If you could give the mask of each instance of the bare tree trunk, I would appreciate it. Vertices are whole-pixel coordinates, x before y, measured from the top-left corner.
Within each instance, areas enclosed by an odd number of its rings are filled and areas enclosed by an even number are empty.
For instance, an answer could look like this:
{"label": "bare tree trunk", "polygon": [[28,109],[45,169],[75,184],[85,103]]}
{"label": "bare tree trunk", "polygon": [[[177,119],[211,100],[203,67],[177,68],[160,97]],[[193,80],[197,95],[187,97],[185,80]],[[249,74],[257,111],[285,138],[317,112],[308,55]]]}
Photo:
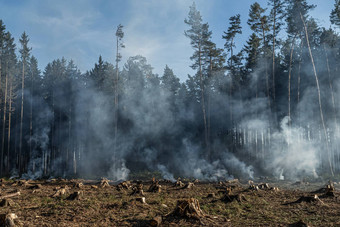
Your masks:
{"label": "bare tree trunk", "polygon": [[270,90],[269,92],[269,81],[268,68],[267,55],[266,57],[267,48],[265,35],[265,31],[263,21],[261,24],[262,28],[262,32],[263,40],[264,50],[263,54],[264,54],[265,67],[266,83],[266,90],[268,101],[269,109],[271,109]]}
{"label": "bare tree trunk", "polygon": [[22,80],[21,97],[21,107],[20,124],[20,128],[19,145],[19,172],[21,173],[23,169],[22,156],[22,140],[23,122],[24,104],[24,93],[25,83],[24,85],[25,77],[25,63],[23,60],[22,65]]}
{"label": "bare tree trunk", "polygon": [[31,89],[30,93],[31,98],[30,103],[30,122],[29,139],[29,153],[28,157],[30,157],[32,153],[32,143],[33,127],[33,94],[34,90],[33,85],[33,73],[32,71],[31,78]]}
{"label": "bare tree trunk", "polygon": [[290,55],[289,69],[288,82],[288,118],[289,116],[288,122],[289,127],[291,124],[291,77],[292,65],[292,61],[293,55],[295,44],[295,40],[297,35],[295,35],[292,41]]}
{"label": "bare tree trunk", "polygon": [[303,23],[304,28],[306,36],[306,40],[312,64],[317,87],[318,97],[320,112],[320,116],[322,124],[326,142],[327,152],[328,159],[330,171],[333,177],[334,175],[331,159],[330,155],[330,151],[328,139],[327,130],[325,125],[323,112],[322,107],[321,93],[320,90],[319,82],[316,69],[315,67],[314,60],[311,49],[309,41],[307,26],[306,25],[302,15],[300,11],[300,17]]}
{"label": "bare tree trunk", "polygon": [[206,148],[209,149],[208,133],[207,124],[206,110],[205,101],[205,93],[203,77],[202,67],[202,63],[201,54],[202,54],[201,47],[201,43],[199,43],[199,73],[200,79],[201,97],[201,104],[203,115],[204,126],[205,136],[205,140]]}
{"label": "bare tree trunk", "polygon": [[[119,72],[118,64],[119,58],[119,39],[117,36],[116,41],[116,75],[114,87],[115,88],[114,91],[115,92],[114,97],[114,119],[115,123],[114,138],[114,163],[115,166],[116,161],[117,146],[118,128],[118,117],[119,109],[118,111],[119,99],[118,90]],[[116,167],[114,166],[114,167],[114,171]]]}
{"label": "bare tree trunk", "polygon": [[12,79],[10,79],[10,84],[9,93],[10,91],[9,98],[9,108],[8,115],[9,113],[8,120],[8,130],[7,147],[7,173],[9,173],[10,161],[10,150],[11,132],[11,123],[12,105],[12,89],[13,91],[12,83]]}
{"label": "bare tree trunk", "polygon": [[273,19],[274,17],[273,24],[273,40],[272,57],[272,81],[273,97],[273,101],[274,101],[273,105],[275,106],[276,93],[275,88],[275,50],[276,34],[276,10],[274,5],[274,12]]}
{"label": "bare tree trunk", "polygon": [[[6,67],[7,69],[5,79],[5,95],[3,117],[2,134],[1,154],[1,176],[3,176],[3,172],[4,168],[3,167],[4,161],[5,137],[5,129],[6,123],[7,105],[7,96],[8,78],[8,62],[6,62]],[[7,158],[8,160],[8,157]]]}
{"label": "bare tree trunk", "polygon": [[334,118],[336,126],[336,129],[338,129],[337,119],[336,112],[335,98],[333,88],[331,76],[329,62],[328,56],[325,46],[325,44],[323,44],[323,48],[325,53],[327,66],[328,76],[329,86],[331,94],[332,105],[334,114]]}

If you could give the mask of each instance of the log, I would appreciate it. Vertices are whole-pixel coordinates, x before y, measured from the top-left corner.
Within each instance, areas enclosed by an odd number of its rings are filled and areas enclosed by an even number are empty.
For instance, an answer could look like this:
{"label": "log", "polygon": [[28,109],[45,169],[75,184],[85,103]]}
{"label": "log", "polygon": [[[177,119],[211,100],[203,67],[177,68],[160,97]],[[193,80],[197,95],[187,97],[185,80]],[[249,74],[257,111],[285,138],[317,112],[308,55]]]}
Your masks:
{"label": "log", "polygon": [[7,198],[16,197],[14,196],[19,196],[22,194],[20,192],[16,192],[11,194],[0,196],[0,200]]}
{"label": "log", "polygon": [[162,216],[157,216],[155,217],[151,220],[149,224],[151,225],[149,226],[156,227],[157,227],[161,225],[162,221]]}

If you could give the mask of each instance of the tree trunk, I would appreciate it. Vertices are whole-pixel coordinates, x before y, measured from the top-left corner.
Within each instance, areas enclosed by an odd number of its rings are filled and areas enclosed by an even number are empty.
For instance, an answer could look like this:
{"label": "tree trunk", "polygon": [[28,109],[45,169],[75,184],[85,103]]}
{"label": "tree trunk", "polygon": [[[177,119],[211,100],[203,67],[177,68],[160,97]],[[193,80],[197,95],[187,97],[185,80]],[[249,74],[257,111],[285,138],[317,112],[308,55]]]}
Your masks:
{"label": "tree trunk", "polygon": [[[3,167],[4,161],[5,137],[5,129],[6,123],[7,105],[7,96],[8,78],[8,62],[6,62],[6,66],[7,70],[6,69],[5,84],[5,95],[3,115],[2,135],[1,152],[1,176],[3,176],[3,172],[4,168]],[[7,158],[8,160],[8,157]]]}
{"label": "tree trunk", "polygon": [[21,174],[23,169],[22,156],[22,140],[23,122],[24,104],[24,91],[25,83],[24,85],[25,75],[25,61],[23,61],[22,64],[22,80],[21,97],[21,107],[20,122],[19,147],[19,171]]}
{"label": "tree trunk", "polygon": [[297,34],[296,34],[293,39],[292,41],[290,55],[289,69],[288,82],[288,119],[288,125],[291,126],[291,77],[292,65],[292,61],[295,44],[295,41]]}
{"label": "tree trunk", "polygon": [[206,108],[205,103],[205,93],[203,77],[202,66],[202,61],[201,57],[202,53],[201,47],[201,43],[199,43],[199,73],[200,79],[201,97],[201,105],[203,114],[204,128],[205,136],[205,140],[206,148],[209,149],[208,133],[207,126]]}
{"label": "tree trunk", "polygon": [[333,177],[334,175],[331,159],[330,155],[330,151],[328,139],[326,126],[325,125],[323,112],[322,107],[321,93],[320,89],[319,82],[315,65],[314,60],[311,49],[309,41],[307,26],[306,25],[302,15],[300,11],[300,17],[302,21],[304,27],[306,38],[307,45],[308,47],[309,53],[313,68],[313,70],[316,82],[318,95],[319,106],[320,112],[320,116],[323,129],[325,137],[327,150],[328,161],[331,174],[332,174]]}
{"label": "tree trunk", "polygon": [[9,102],[8,125],[8,130],[7,147],[7,173],[9,173],[10,169],[10,151],[11,133],[11,124],[12,106],[12,89],[13,91],[12,83],[12,79],[10,79],[10,84],[9,93],[10,91],[9,98]]}

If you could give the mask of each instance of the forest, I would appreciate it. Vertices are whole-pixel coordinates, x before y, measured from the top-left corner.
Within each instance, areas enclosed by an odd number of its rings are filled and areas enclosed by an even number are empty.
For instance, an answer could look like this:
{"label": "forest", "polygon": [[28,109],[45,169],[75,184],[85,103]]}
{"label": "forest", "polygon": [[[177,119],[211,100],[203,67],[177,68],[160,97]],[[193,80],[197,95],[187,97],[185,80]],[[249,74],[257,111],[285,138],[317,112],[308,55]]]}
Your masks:
{"label": "forest", "polygon": [[336,30],[340,28],[340,0],[335,0],[333,9],[330,13],[331,28],[325,28],[319,25],[316,19],[310,16],[310,12],[317,6],[309,4],[307,0],[268,0],[268,5],[250,4],[247,23],[252,33],[242,47],[236,47],[235,40],[242,36],[241,20],[239,13],[225,20],[226,28],[221,37],[225,43],[224,48],[217,48],[212,39],[212,32],[193,2],[184,21],[188,28],[184,33],[192,47],[191,67],[197,72],[182,83],[167,64],[162,75],[156,75],[145,57],[139,55],[130,57],[123,63],[121,53],[124,46],[124,27],[119,24],[112,38],[116,57],[110,62],[103,61],[101,55],[91,70],[82,73],[73,61],[64,58],[53,60],[42,71],[38,67],[38,60],[32,54],[29,35],[23,32],[16,47],[14,36],[6,28],[5,22],[0,19],[0,145],[0,176],[29,178],[34,179],[44,177],[81,177],[85,178],[108,177],[115,180],[126,179],[132,175],[144,172],[156,172],[166,179],[173,180],[179,176],[207,180],[229,179],[238,177],[250,179],[261,176],[270,176],[279,179],[299,179],[305,177],[335,177],[340,175],[340,135],[338,119],[340,119],[340,68],[340,37]]}

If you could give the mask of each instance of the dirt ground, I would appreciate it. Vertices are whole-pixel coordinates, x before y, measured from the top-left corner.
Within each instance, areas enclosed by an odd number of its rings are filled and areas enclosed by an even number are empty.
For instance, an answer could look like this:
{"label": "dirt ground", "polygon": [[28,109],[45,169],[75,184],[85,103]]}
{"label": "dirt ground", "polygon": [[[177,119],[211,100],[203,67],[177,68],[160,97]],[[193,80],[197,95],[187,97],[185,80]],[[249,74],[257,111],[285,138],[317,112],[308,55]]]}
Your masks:
{"label": "dirt ground", "polygon": [[[12,213],[16,214],[15,224],[19,226],[148,226],[152,224],[160,226],[310,226],[340,226],[340,209],[339,194],[340,185],[334,184],[334,188],[326,182],[321,183],[293,182],[270,182],[265,180],[257,182],[249,182],[229,181],[209,183],[205,182],[195,182],[187,188],[189,181],[182,180],[182,185],[163,180],[159,181],[159,186],[151,192],[148,191],[151,184],[155,185],[155,181],[137,181],[125,182],[118,185],[108,181],[89,181],[76,179],[72,180],[58,179],[30,181],[1,179],[0,201],[8,195],[13,196],[0,203],[0,215]],[[177,206],[178,201],[189,201],[190,197],[198,200],[199,204],[192,210]],[[68,197],[76,192],[74,198]],[[151,222],[156,216],[157,222]]]}

